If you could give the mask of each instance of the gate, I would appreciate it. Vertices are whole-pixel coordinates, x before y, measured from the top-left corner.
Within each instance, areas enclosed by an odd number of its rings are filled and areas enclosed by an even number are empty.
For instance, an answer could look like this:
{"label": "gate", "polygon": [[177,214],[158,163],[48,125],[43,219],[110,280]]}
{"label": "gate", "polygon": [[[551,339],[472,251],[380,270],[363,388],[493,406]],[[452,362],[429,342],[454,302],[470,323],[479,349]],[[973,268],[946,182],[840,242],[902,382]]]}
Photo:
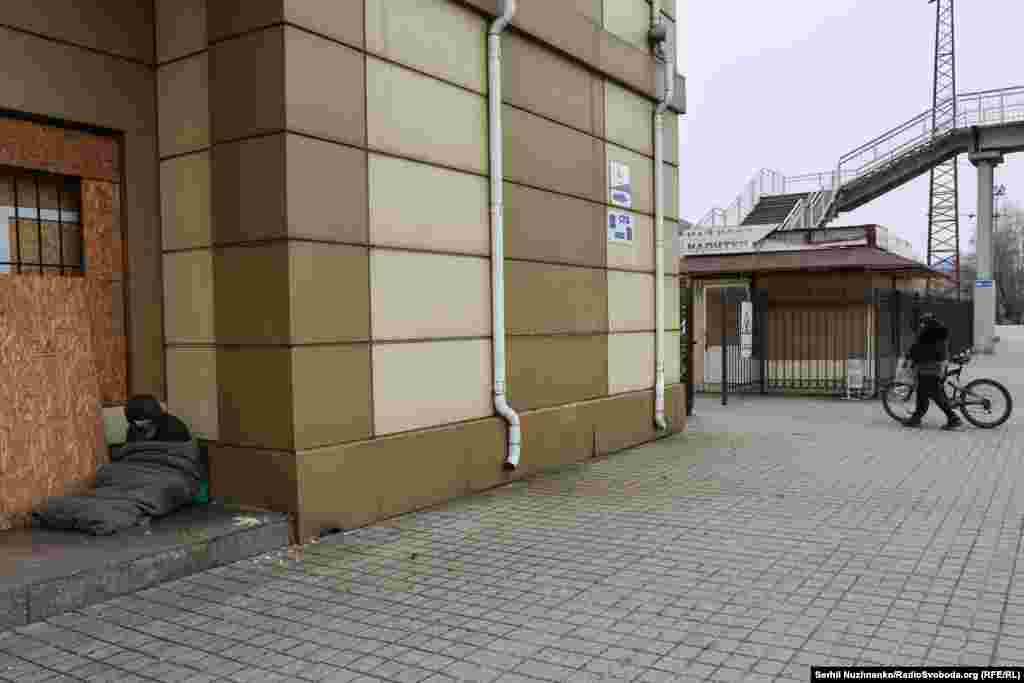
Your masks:
{"label": "gate", "polygon": [[877,317],[872,296],[860,300],[808,301],[773,301],[768,308],[769,329],[766,352],[766,373],[765,392],[792,395],[859,397],[873,394],[877,383],[876,360],[878,353],[875,330]]}
{"label": "gate", "polygon": [[693,336],[694,326],[694,287],[688,278],[680,278],[680,298],[679,302],[680,312],[680,346],[679,350],[680,358],[680,381],[684,384],[686,393],[686,413],[688,417],[693,415],[694,394],[695,390],[694,375],[694,340]]}
{"label": "gate", "polygon": [[764,391],[763,350],[767,296],[763,292],[741,285],[708,287],[704,290],[703,322],[703,344],[691,344],[691,348],[696,350],[700,368],[694,367],[695,391],[721,394],[723,405],[727,403],[730,394],[760,392]]}

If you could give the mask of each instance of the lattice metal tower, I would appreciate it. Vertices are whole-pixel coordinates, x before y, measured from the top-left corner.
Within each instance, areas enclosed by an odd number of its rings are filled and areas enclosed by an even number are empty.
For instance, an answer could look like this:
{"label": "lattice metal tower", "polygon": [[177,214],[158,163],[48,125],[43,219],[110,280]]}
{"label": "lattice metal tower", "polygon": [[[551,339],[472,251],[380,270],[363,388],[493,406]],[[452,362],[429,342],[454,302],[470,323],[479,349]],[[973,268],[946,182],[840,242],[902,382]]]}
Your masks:
{"label": "lattice metal tower", "polygon": [[[958,284],[960,277],[958,184],[958,157],[953,158],[933,168],[930,173],[929,227],[928,244],[928,265],[953,276]],[[957,121],[956,90],[956,70],[954,28],[954,0],[928,0],[936,5],[936,14],[932,135],[937,138],[955,128]]]}

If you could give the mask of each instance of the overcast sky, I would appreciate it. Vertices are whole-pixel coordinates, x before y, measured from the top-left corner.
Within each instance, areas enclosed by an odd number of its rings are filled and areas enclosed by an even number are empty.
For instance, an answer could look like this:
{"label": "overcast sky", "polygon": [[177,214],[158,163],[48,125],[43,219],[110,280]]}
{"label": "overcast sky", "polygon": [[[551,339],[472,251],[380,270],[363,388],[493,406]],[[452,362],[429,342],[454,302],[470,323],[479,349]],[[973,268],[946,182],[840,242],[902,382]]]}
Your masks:
{"label": "overcast sky", "polygon": [[[694,222],[714,206],[725,208],[760,168],[771,168],[790,176],[833,169],[842,155],[931,107],[934,44],[935,6],[923,0],[739,0],[732,2],[708,0],[678,0],[681,32],[680,68],[687,78],[688,114],[680,118],[682,217]],[[1020,32],[1024,26],[1024,3],[1019,0],[960,1],[956,8],[957,90],[965,92],[1024,85],[1024,54]],[[833,225],[878,223],[910,241],[922,257],[926,254],[929,179],[928,174],[836,220]],[[1017,154],[996,169],[996,183],[1007,185],[1007,199],[1024,201],[1024,154]],[[977,198],[976,168],[960,156],[960,213],[976,213]],[[961,215],[961,244],[964,249],[975,230],[973,218]]]}

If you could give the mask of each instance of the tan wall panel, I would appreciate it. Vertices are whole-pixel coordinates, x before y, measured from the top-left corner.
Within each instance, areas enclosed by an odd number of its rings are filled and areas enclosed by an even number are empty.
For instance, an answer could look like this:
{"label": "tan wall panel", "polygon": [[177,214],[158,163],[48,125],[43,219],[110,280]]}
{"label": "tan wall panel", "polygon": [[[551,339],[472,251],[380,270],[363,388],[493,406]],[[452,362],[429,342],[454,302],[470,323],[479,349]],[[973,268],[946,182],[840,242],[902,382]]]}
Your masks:
{"label": "tan wall panel", "polygon": [[294,135],[286,135],[286,149],[288,234],[294,237],[364,244],[368,241],[367,215],[365,209],[367,198],[366,174],[367,170],[366,152],[330,142]]}
{"label": "tan wall panel", "polygon": [[217,440],[219,436],[217,374],[217,352],[216,348],[182,347],[168,347],[167,354],[168,411],[182,419],[196,437],[208,440]]}
{"label": "tan wall panel", "polygon": [[[154,136],[156,131],[155,124],[154,71],[150,67],[83,50],[5,28],[0,28],[0,54],[4,67],[0,76],[0,102],[6,108],[88,123]],[[27,16],[40,14],[33,3],[23,3]],[[69,7],[78,3],[66,0]],[[47,78],[39,77],[44,72]]]}
{"label": "tan wall panel", "polygon": [[[356,50],[292,27],[286,27],[284,31],[285,61],[285,96],[287,129],[350,144],[364,144],[366,140],[364,56]],[[325,83],[325,74],[330,74],[328,82],[333,85]]]}
{"label": "tan wall panel", "polygon": [[664,334],[665,342],[665,351],[664,355],[665,365],[665,384],[675,384],[681,382],[681,361],[680,352],[681,334],[677,329],[676,331],[668,331]]}
{"label": "tan wall panel", "polygon": [[655,362],[653,333],[629,333],[627,334],[611,334],[608,339],[608,357],[609,393],[613,394],[648,389],[654,385],[654,366]]}
{"label": "tan wall panel", "polygon": [[604,267],[606,235],[604,207],[587,201],[511,183],[504,183],[505,216],[505,255],[507,259],[519,259],[561,263],[599,268]]}
{"label": "tan wall panel", "polygon": [[487,178],[457,172],[393,157],[371,154],[369,160],[370,235],[372,243],[379,246],[390,246],[485,255],[490,253],[489,191]]}
{"label": "tan wall panel", "polygon": [[678,274],[680,260],[678,235],[679,227],[679,223],[675,221],[665,220],[664,227],[664,269],[666,274]]}
{"label": "tan wall panel", "polygon": [[278,131],[285,128],[286,115],[285,92],[285,50],[284,29],[278,26],[214,44],[210,51],[210,99],[211,135],[213,142],[218,142]]}
{"label": "tan wall panel", "polygon": [[372,447],[376,440],[358,444],[335,446],[305,451],[298,455],[298,481],[301,512],[299,516],[299,539],[315,537],[322,530],[332,528],[350,529],[368,524],[380,518],[381,486],[387,481],[384,475],[385,466]]}
{"label": "tan wall panel", "polygon": [[219,347],[217,351],[218,407],[220,426],[219,440],[226,444],[283,450],[292,450],[294,445],[292,366],[292,350],[288,347]]}
{"label": "tan wall panel", "polygon": [[577,405],[560,406],[521,414],[523,442],[521,458],[518,471],[527,473],[567,464],[579,462],[593,455],[594,445],[593,425],[584,407]]}
{"label": "tan wall panel", "polygon": [[604,270],[518,261],[507,261],[505,265],[506,291],[506,325],[508,334],[561,334],[570,333],[583,334],[607,331],[607,287]]}
{"label": "tan wall panel", "polygon": [[373,339],[421,339],[443,337],[487,336],[491,334],[490,259],[373,249],[370,258]]}
{"label": "tan wall panel", "polygon": [[167,342],[202,343],[215,343],[214,311],[213,254],[210,249],[164,254],[164,277],[165,334]]}
{"label": "tan wall panel", "polygon": [[364,22],[363,18],[364,2],[339,2],[335,0],[283,0],[285,20],[290,23],[358,47],[363,45]]}
{"label": "tan wall panel", "polygon": [[680,116],[672,112],[666,112],[664,116],[664,125],[665,147],[664,151],[666,163],[667,162],[679,165],[679,122]]}
{"label": "tan wall panel", "polygon": [[491,387],[491,345],[489,340],[460,340],[398,344],[378,344],[373,347],[374,433],[380,435],[484,417],[493,414]]}
{"label": "tan wall panel", "polygon": [[[515,27],[542,42],[558,49],[587,64],[595,64],[598,60],[598,36],[602,31],[598,23],[580,14],[572,4],[563,2],[539,4],[520,3],[513,21]],[[477,3],[481,0],[470,0]]]}
{"label": "tan wall panel", "polygon": [[[606,158],[608,163],[615,161],[629,166],[632,195],[632,210],[636,212],[654,214],[654,199],[653,195],[654,179],[654,165],[652,160],[623,148],[610,144],[606,144]],[[611,203],[611,188],[604,188],[604,201]]]}
{"label": "tan wall panel", "polygon": [[687,396],[685,384],[676,384],[671,386],[667,386],[665,399],[666,403],[666,415],[670,422],[669,428],[672,433],[679,433],[684,431],[687,423]]}
{"label": "tan wall panel", "polygon": [[291,348],[294,401],[295,449],[303,449],[368,438],[371,434],[371,369],[369,344],[335,346],[305,346]]}
{"label": "tan wall panel", "polygon": [[0,13],[0,20],[6,26],[25,30],[40,35],[151,64],[154,56],[153,37],[153,3],[130,0],[92,0],[88,3],[77,0],[36,0],[32,2],[7,2]]}
{"label": "tan wall panel", "polygon": [[509,479],[501,470],[504,447],[504,428],[501,419],[488,419],[445,427],[408,433],[340,446],[304,451],[299,455],[302,510],[300,521],[302,538],[314,536],[323,529],[332,527],[351,529],[387,516],[432,505],[469,492],[493,486]]}
{"label": "tan wall panel", "polygon": [[666,164],[664,165],[665,201],[664,205],[665,209],[666,219],[679,220],[679,181],[678,170],[674,167]]}
{"label": "tan wall panel", "polygon": [[368,114],[368,144],[379,150],[482,173],[487,170],[487,101],[482,97],[398,66],[367,58]]}
{"label": "tan wall panel", "polygon": [[604,0],[604,28],[637,48],[646,49],[648,45],[647,38],[651,20],[651,6],[644,0]]}
{"label": "tan wall panel", "polygon": [[596,48],[597,70],[606,74],[634,90],[641,93],[646,93],[653,98],[657,96],[658,79],[655,62],[651,57],[650,52],[625,41],[611,32],[599,32],[596,37]]}
{"label": "tan wall panel", "polygon": [[209,447],[210,475],[210,494],[231,503],[295,514],[299,508],[298,494],[299,490],[295,454],[252,448],[241,448],[219,443],[211,443]]}
{"label": "tan wall panel", "polygon": [[291,339],[291,324],[289,274],[290,253],[286,242],[276,242],[262,245],[218,248],[214,250],[215,295],[215,327],[218,342],[222,344],[288,344]]}
{"label": "tan wall panel", "polygon": [[[492,420],[482,420],[454,426],[375,440],[377,458],[383,467],[380,473],[385,476],[376,478],[375,487],[380,493],[379,502],[381,516],[390,516],[436,504],[473,492],[475,483],[485,481],[492,486],[507,478],[500,470],[504,444],[500,441],[501,427]],[[485,476],[484,463],[490,464]]]}
{"label": "tan wall panel", "polygon": [[615,271],[607,271],[608,303],[608,315],[609,329],[613,332],[648,330],[654,329],[654,302],[654,276],[650,274]]}
{"label": "tan wall panel", "polygon": [[158,63],[178,58],[207,48],[206,24],[207,0],[155,0],[156,30],[156,58]]}
{"label": "tan wall panel", "polygon": [[519,33],[508,32],[503,35],[502,95],[505,102],[599,136],[603,134],[603,108],[601,80],[582,66]]}
{"label": "tan wall panel", "polygon": [[654,127],[653,123],[654,103],[645,97],[636,94],[608,80],[605,85],[606,99],[606,113],[607,139],[620,145],[642,153],[654,158]]}
{"label": "tan wall panel", "polygon": [[[653,230],[654,222],[651,217],[640,214],[632,213],[634,221],[634,238],[632,243],[618,242],[607,242],[608,267],[613,268],[651,272],[655,269],[654,257]],[[622,209],[613,209],[618,212]]]}
{"label": "tan wall panel", "polygon": [[511,405],[517,410],[529,410],[565,404],[607,395],[608,383],[607,365],[608,349],[608,335],[578,336],[548,336],[510,337],[507,344],[508,394]]}
{"label": "tan wall panel", "polygon": [[216,189],[211,198],[214,241],[219,244],[266,239],[285,236],[287,230],[285,196],[286,183],[285,164],[286,136],[276,135],[216,145],[212,152],[212,184]]}
{"label": "tan wall panel", "polygon": [[288,275],[290,283],[291,339],[293,343],[320,343],[364,341],[369,339],[370,314],[369,309],[369,262],[368,249],[364,247],[306,242],[290,242]]}
{"label": "tan wall panel", "polygon": [[681,323],[680,296],[680,285],[677,277],[669,276],[665,276],[665,328],[669,330],[679,330]]}
{"label": "tan wall panel", "polygon": [[639,445],[654,440],[656,436],[654,422],[654,400],[653,391],[644,391],[605,399],[587,405],[586,409],[595,427],[595,440],[598,455],[603,455]]}
{"label": "tan wall panel", "polygon": [[162,161],[160,165],[161,193],[161,222],[163,249],[168,250],[208,246],[212,243],[211,210],[211,161],[209,151]]}
{"label": "tan wall panel", "polygon": [[206,52],[160,67],[157,71],[160,139],[160,153],[162,157],[201,150],[210,145],[209,62]]}
{"label": "tan wall panel", "polygon": [[571,0],[572,5],[575,10],[597,24],[601,25],[603,16],[603,0]]}
{"label": "tan wall panel", "polygon": [[407,0],[397,3],[387,0],[366,0],[366,45],[367,51],[482,93],[487,92],[487,51],[486,47],[487,21],[480,15],[449,0]]}
{"label": "tan wall panel", "polygon": [[210,42],[219,41],[226,37],[281,23],[284,19],[286,8],[285,0],[218,0],[207,3],[207,23]]}
{"label": "tan wall panel", "polygon": [[505,106],[503,116],[504,135],[505,173],[509,180],[600,201],[606,201],[603,143],[592,137],[509,106]]}

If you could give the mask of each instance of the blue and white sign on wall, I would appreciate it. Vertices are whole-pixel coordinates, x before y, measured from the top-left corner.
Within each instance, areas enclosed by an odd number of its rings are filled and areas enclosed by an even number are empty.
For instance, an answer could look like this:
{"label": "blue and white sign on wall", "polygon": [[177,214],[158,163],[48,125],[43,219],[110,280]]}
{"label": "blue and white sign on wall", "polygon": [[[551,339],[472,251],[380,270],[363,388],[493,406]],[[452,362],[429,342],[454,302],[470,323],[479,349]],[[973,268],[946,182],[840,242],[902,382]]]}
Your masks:
{"label": "blue and white sign on wall", "polygon": [[609,161],[609,180],[611,199],[612,204],[625,208],[632,208],[632,194],[630,174],[630,169],[628,165],[615,161]]}
{"label": "blue and white sign on wall", "polygon": [[620,211],[608,211],[608,242],[631,243],[634,241],[635,228],[634,223],[634,218],[631,213]]}
{"label": "blue and white sign on wall", "polygon": [[994,284],[994,280],[976,280],[975,285],[976,288],[993,288]]}

